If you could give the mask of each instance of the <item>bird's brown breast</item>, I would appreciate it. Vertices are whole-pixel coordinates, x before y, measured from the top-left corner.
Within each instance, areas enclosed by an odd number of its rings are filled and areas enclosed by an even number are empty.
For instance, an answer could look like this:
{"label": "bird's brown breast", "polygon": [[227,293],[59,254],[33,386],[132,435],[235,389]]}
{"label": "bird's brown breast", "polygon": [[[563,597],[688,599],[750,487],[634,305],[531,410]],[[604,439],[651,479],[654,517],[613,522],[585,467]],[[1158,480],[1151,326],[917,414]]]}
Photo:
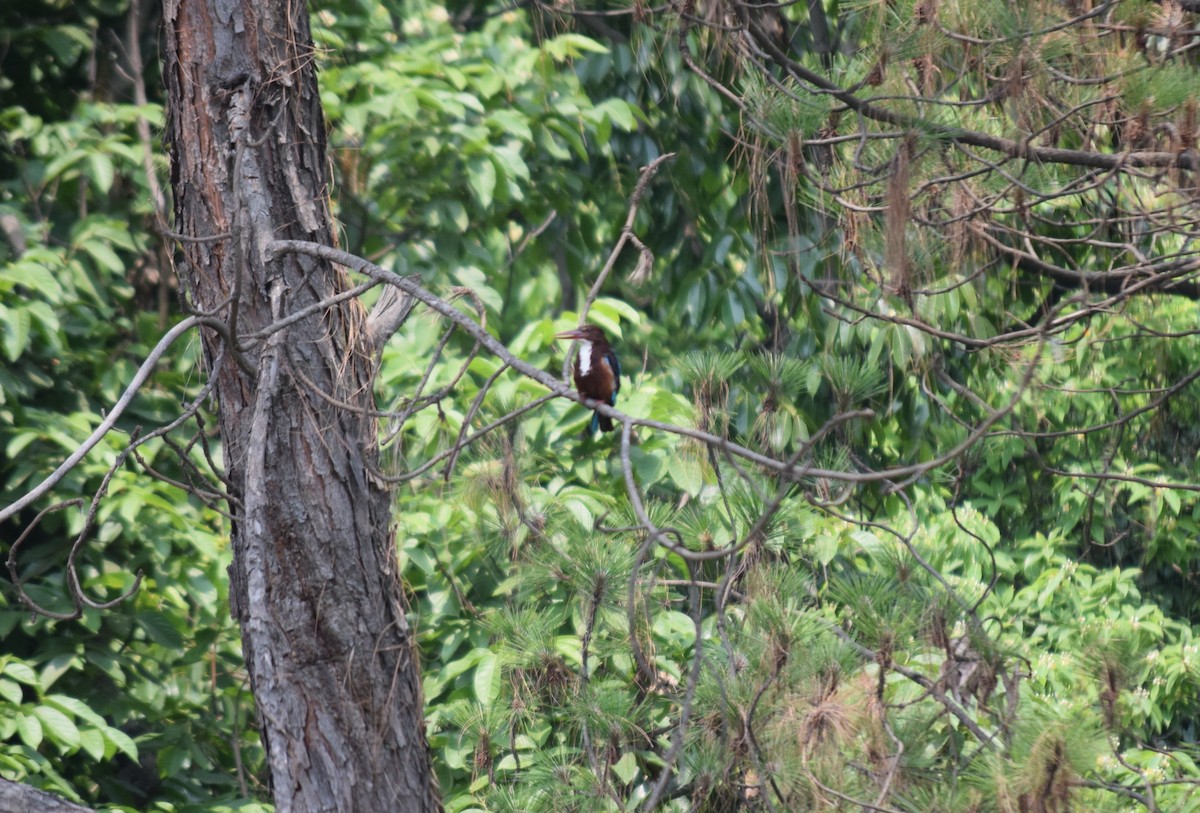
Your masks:
{"label": "bird's brown breast", "polygon": [[594,358],[586,375],[581,374],[581,367],[577,361],[574,372],[574,380],[576,387],[581,394],[593,399],[607,402],[612,395],[615,388],[615,381],[613,373],[606,360],[602,357]]}

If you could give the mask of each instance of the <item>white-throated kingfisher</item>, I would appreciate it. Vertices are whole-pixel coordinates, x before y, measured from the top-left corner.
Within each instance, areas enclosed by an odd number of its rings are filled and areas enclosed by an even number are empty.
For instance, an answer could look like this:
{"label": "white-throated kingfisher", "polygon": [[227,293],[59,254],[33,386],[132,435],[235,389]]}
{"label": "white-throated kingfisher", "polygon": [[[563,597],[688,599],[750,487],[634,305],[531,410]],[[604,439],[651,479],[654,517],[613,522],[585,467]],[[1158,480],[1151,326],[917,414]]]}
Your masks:
{"label": "white-throated kingfisher", "polygon": [[[615,407],[620,385],[621,370],[619,360],[601,329],[593,325],[586,325],[578,329],[558,333],[555,338],[576,340],[581,343],[574,361],[573,378],[579,393],[586,397]],[[589,429],[592,434],[599,430],[605,432],[611,431],[614,426],[611,418],[595,411]]]}

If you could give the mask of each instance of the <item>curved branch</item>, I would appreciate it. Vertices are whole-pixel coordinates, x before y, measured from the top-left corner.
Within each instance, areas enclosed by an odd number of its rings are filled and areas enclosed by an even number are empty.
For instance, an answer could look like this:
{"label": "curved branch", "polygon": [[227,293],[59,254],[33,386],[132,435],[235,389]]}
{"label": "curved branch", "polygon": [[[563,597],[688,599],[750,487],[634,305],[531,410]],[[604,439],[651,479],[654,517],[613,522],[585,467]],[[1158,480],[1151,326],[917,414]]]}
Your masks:
{"label": "curved branch", "polygon": [[195,327],[210,321],[203,317],[192,316],[183,320],[166,333],[149,353],[120,398],[98,426],[66,460],[39,484],[5,508],[0,509],[0,522],[7,520],[43,496],[52,488],[88,454],[113,427],[132,402],[153,371],[166,349],[180,337]]}

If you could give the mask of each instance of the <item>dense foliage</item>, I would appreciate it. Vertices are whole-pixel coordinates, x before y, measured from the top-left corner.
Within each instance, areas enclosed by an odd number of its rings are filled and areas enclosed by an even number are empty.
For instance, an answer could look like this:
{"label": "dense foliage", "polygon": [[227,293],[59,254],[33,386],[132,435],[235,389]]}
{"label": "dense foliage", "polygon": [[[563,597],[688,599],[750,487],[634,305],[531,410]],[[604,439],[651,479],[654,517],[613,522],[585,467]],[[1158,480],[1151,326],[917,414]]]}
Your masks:
{"label": "dense foliage", "polygon": [[[1197,16],[1173,4],[1121,2],[1094,16],[1069,4],[988,2],[809,3],[769,11],[691,3],[663,10],[413,3],[322,2],[313,9],[343,246],[455,300],[521,359],[558,374],[566,347],[553,334],[573,326],[624,225],[641,167],[670,152],[640,199],[632,229],[646,250],[626,249],[586,316],[616,339],[627,372],[618,407],[632,416],[707,432],[803,469],[787,477],[687,435],[639,425],[627,450],[616,436],[582,437],[589,414],[561,398],[527,411],[424,470],[459,439],[546,393],[419,308],[386,350],[376,382],[380,406],[409,418],[384,427],[401,565],[420,636],[429,738],[448,810],[484,810],[946,810],[1199,810],[1200,630],[1195,382],[1194,165],[1128,170],[1027,158],[1032,148],[1195,155]],[[0,771],[88,804],[171,810],[257,809],[270,803],[224,573],[228,557],[217,437],[195,422],[124,453],[131,437],[167,424],[204,384],[196,347],[181,341],[162,361],[120,426],[42,502],[0,527],[9,546],[51,503],[82,497],[83,507],[47,512],[23,540],[12,573],[39,607],[69,614],[68,568],[97,602],[133,596],[70,621],[29,615],[12,582],[0,596]],[[157,105],[134,106],[130,49],[151,53],[153,19],[120,3],[44,7],[37,21],[1,13],[4,77],[18,60],[31,83],[1,87],[0,314],[2,321],[0,507],[27,492],[91,432],[181,307],[158,205]],[[963,133],[1022,141],[1022,154],[988,153]],[[65,81],[74,93],[45,96],[38,87]]]}

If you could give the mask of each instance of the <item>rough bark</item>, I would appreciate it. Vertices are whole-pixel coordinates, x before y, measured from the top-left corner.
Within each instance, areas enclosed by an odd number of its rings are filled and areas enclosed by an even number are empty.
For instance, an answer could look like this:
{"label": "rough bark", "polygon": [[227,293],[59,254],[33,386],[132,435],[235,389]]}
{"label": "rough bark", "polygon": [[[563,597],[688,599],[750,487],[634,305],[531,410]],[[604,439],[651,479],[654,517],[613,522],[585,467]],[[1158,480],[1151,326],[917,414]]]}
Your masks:
{"label": "rough bark", "polygon": [[372,363],[360,306],[353,301],[328,307],[277,332],[261,333],[275,320],[347,289],[345,277],[323,259],[296,255],[270,256],[265,246],[273,239],[300,239],[332,244],[323,117],[317,87],[306,4],[280,0],[163,0],[163,55],[168,108],[167,128],[177,232],[199,240],[182,241],[181,272],[192,308],[215,317],[202,339],[209,373],[216,381],[226,473],[235,502],[230,600],[241,627],[277,811],[424,811],[440,809],[426,745],[416,654],[395,568],[389,495],[371,476],[378,453],[369,382]]}
{"label": "rough bark", "polygon": [[78,805],[54,795],[26,785],[0,778],[0,813],[93,813],[92,809]]}

